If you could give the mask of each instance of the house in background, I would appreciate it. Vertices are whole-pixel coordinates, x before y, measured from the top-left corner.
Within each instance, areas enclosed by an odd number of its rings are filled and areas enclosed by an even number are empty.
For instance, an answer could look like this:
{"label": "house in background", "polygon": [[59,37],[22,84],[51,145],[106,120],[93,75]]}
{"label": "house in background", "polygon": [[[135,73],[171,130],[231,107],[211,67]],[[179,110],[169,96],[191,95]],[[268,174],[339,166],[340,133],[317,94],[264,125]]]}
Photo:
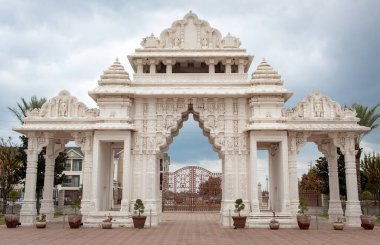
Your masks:
{"label": "house in background", "polygon": [[[64,169],[63,173],[65,176],[61,185],[57,185],[55,199],[58,206],[58,211],[62,211],[65,204],[66,205],[70,205],[77,197],[81,195],[81,189],[83,181],[83,164],[84,154],[79,147],[66,147],[65,151],[68,157],[64,164]],[[116,148],[113,151],[113,164],[114,162],[113,171],[113,191],[112,210],[120,210],[122,187],[122,170],[123,157],[122,157],[124,150]],[[162,188],[163,173],[169,172],[170,158],[166,152],[159,155],[160,171],[160,185]],[[160,191],[160,195],[162,195],[162,191]]]}
{"label": "house in background", "polygon": [[69,205],[80,195],[80,191],[83,181],[83,161],[84,155],[80,148],[81,147],[66,147],[65,151],[68,157],[64,164],[64,169],[63,173],[65,176],[61,185],[57,185],[56,190],[57,190],[56,201],[59,211],[65,205]]}

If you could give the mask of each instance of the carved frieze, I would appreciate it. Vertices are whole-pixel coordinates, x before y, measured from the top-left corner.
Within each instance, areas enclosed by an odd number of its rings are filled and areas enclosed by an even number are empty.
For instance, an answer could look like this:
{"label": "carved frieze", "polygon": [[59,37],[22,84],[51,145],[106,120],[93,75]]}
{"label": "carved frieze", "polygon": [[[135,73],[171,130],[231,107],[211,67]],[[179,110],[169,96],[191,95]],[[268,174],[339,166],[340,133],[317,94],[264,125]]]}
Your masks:
{"label": "carved frieze", "polygon": [[289,109],[283,111],[283,116],[287,117],[291,119],[312,119],[316,120],[320,119],[335,120],[357,120],[356,116],[356,112],[351,110],[347,108],[342,109],[340,105],[336,102],[332,100],[318,91],[316,91],[299,103],[293,108]]}
{"label": "carved frieze", "polygon": [[99,110],[94,108],[95,109],[88,109],[86,105],[78,101],[76,97],[70,95],[69,91],[63,90],[58,95],[42,105],[41,109],[35,109],[27,111],[27,119],[30,118],[78,118],[97,117],[99,114]]}

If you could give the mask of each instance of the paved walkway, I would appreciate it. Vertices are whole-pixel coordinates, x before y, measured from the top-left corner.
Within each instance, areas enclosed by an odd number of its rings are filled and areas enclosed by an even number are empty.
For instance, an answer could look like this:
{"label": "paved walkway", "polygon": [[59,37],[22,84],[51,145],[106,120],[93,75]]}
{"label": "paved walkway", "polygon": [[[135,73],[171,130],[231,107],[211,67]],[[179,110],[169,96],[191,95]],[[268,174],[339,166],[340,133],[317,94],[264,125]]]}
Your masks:
{"label": "paved walkway", "polygon": [[89,244],[93,245],[100,244],[104,245],[123,244],[135,244],[140,245],[147,244],[151,245],[156,244],[219,244],[217,245],[232,244],[304,244],[310,245],[317,244],[380,244],[380,228],[376,227],[373,231],[367,231],[360,228],[346,228],[342,231],[336,231],[332,230],[331,225],[322,220],[319,223],[319,229],[317,230],[315,219],[310,230],[288,229],[273,230],[265,229],[251,229],[237,230],[220,227],[218,223],[218,214],[214,213],[165,213],[163,216],[163,223],[158,227],[139,230],[130,228],[120,228],[109,230],[105,230],[98,228],[83,228],[76,230],[72,230],[68,228],[62,228],[62,223],[57,222],[48,224],[48,228],[39,230],[32,227],[20,227],[16,229],[8,229],[3,226],[0,229],[0,244],[9,245],[25,244],[29,245],[36,244]]}

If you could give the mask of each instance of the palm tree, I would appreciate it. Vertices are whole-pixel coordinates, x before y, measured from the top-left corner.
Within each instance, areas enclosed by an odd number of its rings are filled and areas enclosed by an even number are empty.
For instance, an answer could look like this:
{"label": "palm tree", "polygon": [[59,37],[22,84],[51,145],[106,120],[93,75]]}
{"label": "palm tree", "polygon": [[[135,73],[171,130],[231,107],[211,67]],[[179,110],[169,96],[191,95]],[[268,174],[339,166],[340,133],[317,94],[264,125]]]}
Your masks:
{"label": "palm tree", "polygon": [[16,108],[12,108],[8,107],[8,108],[17,118],[19,120],[22,125],[24,121],[24,119],[26,116],[26,112],[30,109],[36,109],[41,108],[44,103],[46,102],[46,98],[43,97],[39,99],[35,96],[32,96],[30,100],[31,101],[27,101],[23,98],[21,98],[21,102],[17,103],[17,107]]}
{"label": "palm tree", "polygon": [[355,142],[355,147],[356,153],[355,157],[356,163],[357,176],[357,180],[359,196],[360,197],[361,190],[360,169],[360,161],[362,152],[362,148],[360,146],[362,140],[364,136],[365,136],[371,132],[380,125],[377,122],[378,118],[380,118],[380,113],[377,113],[377,110],[380,105],[380,103],[377,104],[371,108],[367,107],[369,106],[364,106],[360,104],[355,103],[350,107],[355,110],[357,114],[356,116],[360,119],[358,123],[359,125],[364,126],[370,128],[370,130],[364,133],[357,136]]}

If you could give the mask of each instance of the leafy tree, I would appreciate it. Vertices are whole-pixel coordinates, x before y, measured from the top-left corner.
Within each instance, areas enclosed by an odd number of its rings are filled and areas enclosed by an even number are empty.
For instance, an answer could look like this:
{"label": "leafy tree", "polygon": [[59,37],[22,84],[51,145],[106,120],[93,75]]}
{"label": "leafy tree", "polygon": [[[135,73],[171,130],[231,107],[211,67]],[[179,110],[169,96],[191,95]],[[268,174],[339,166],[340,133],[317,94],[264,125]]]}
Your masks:
{"label": "leafy tree", "polygon": [[[320,158],[316,160],[316,164],[315,166],[317,174],[317,175],[323,182],[322,193],[327,194],[329,194],[329,179],[328,162],[326,158],[324,157],[320,157]],[[345,169],[345,165],[344,156],[340,150],[341,149],[337,148],[338,160],[337,162],[338,166],[338,171],[339,189],[340,195],[346,195],[346,186]]]}
{"label": "leafy tree", "polygon": [[199,186],[199,194],[202,195],[213,196],[217,197],[217,196],[221,195],[222,191],[221,186],[221,178],[217,177],[214,177],[210,176],[207,181],[202,182]]}
{"label": "leafy tree", "polygon": [[19,169],[22,168],[22,163],[16,157],[17,152],[17,148],[12,142],[10,137],[6,140],[0,137],[0,184],[2,196],[3,204],[3,208],[2,213],[4,214],[6,210],[7,204],[7,198],[9,194],[12,190],[15,184],[17,184],[19,180],[18,176],[14,173]]}
{"label": "leafy tree", "polygon": [[322,179],[317,175],[317,169],[316,167],[312,167],[307,174],[303,174],[302,178],[299,185],[299,190],[304,191],[321,191],[323,187],[324,183]]}
{"label": "leafy tree", "polygon": [[[32,96],[29,102],[22,98],[21,97],[21,102],[17,103],[17,108],[8,108],[18,119],[23,125],[24,119],[28,110],[41,108],[44,103],[46,102],[46,98],[42,98],[38,99],[36,96]],[[38,154],[37,167],[37,181],[36,185],[37,203],[37,211],[39,211],[40,197],[42,196],[42,192],[44,183],[45,165],[45,160],[44,156],[46,152],[45,148]],[[15,173],[18,179],[25,179],[26,175],[27,161],[27,155],[25,151],[28,147],[28,138],[25,136],[20,136],[22,144],[18,149],[18,153],[16,158],[23,163],[22,168],[17,170]],[[67,158],[66,153],[60,153],[58,157],[55,159],[54,176],[54,185],[61,184],[64,177],[61,172],[64,170],[64,163]]]}
{"label": "leafy tree", "polygon": [[364,175],[367,177],[368,181],[367,185],[363,187],[371,192],[372,192],[375,198],[378,202],[380,207],[380,154],[378,153],[376,154],[374,153],[370,154],[364,154],[364,158],[361,162],[361,166],[363,170]]}
{"label": "leafy tree", "polygon": [[359,195],[360,197],[361,189],[361,183],[360,176],[361,178],[360,169],[360,161],[362,153],[362,149],[360,145],[363,138],[365,136],[371,132],[380,125],[376,122],[380,117],[380,113],[377,113],[377,109],[378,109],[380,105],[379,103],[374,106],[370,108],[367,106],[355,103],[351,106],[351,109],[355,109],[358,118],[360,119],[358,123],[359,125],[369,127],[370,129],[369,131],[362,134],[356,137],[355,144],[356,155],[355,156],[356,163],[357,177],[358,189]]}

